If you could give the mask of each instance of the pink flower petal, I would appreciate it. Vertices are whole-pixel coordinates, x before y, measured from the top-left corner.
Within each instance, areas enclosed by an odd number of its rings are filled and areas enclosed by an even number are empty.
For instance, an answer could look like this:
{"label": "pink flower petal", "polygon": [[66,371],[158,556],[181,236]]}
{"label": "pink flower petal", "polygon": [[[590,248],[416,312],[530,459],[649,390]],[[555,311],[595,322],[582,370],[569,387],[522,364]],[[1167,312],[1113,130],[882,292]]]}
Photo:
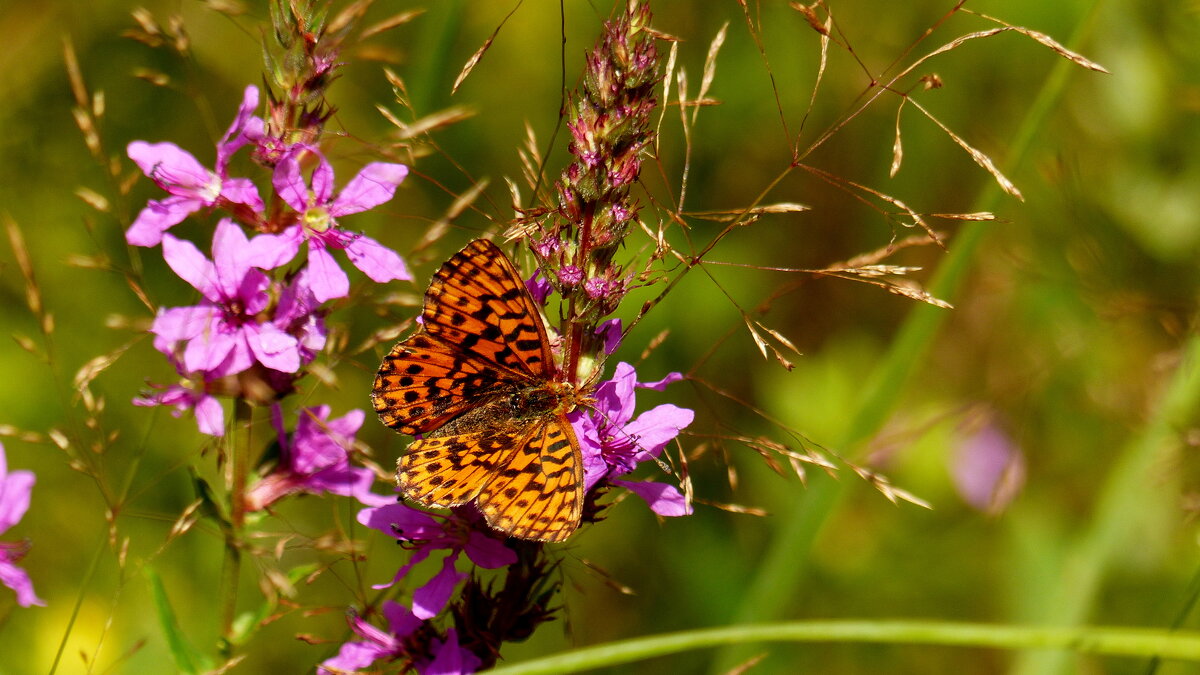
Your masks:
{"label": "pink flower petal", "polygon": [[683,375],[678,372],[671,372],[665,377],[658,381],[647,383],[639,383],[636,385],[640,388],[652,389],[658,391],[664,391],[666,386],[672,383],[683,380]]}
{"label": "pink flower petal", "polygon": [[249,243],[246,259],[247,263],[264,270],[274,269],[287,263],[293,259],[298,252],[304,237],[301,227],[297,225],[293,225],[279,234],[263,234],[253,237]]}
{"label": "pink flower petal", "polygon": [[200,432],[211,436],[220,437],[224,435],[224,413],[222,405],[215,397],[203,395],[197,399],[194,409],[195,419]]}
{"label": "pink flower petal", "polygon": [[[242,103],[240,104],[235,118],[226,132],[217,144],[217,158],[216,165],[218,173],[223,175],[231,155],[250,140],[250,136],[248,124],[251,116],[258,105],[259,93],[257,86],[249,85],[244,89]],[[259,125],[255,125],[254,129],[259,130],[262,121],[258,119]]]}
{"label": "pink flower petal", "polygon": [[[0,474],[0,532],[4,532],[17,523],[24,515],[29,507],[32,488],[36,480],[35,476],[31,471],[12,471],[6,475]],[[0,448],[0,454],[4,453]]]}
{"label": "pink flower petal", "polygon": [[365,642],[348,642],[341,646],[337,655],[324,661],[318,668],[318,675],[342,675],[346,673],[353,673],[365,669],[370,666],[378,659],[388,654],[388,650],[376,644]]}
{"label": "pink flower petal", "polygon": [[481,567],[488,569],[497,569],[517,562],[516,553],[499,540],[480,532],[472,530],[469,534],[464,550],[472,562]]}
{"label": "pink flower petal", "polygon": [[222,181],[220,198],[230,203],[245,205],[256,213],[263,213],[265,206],[256,186],[251,180],[244,178],[227,178]]}
{"label": "pink flower petal", "polygon": [[10,563],[0,560],[0,583],[10,588],[16,592],[18,604],[23,607],[38,606],[45,606],[46,602],[38,597],[35,593],[30,579],[24,570]]}
{"label": "pink flower petal", "polygon": [[619,346],[622,338],[622,323],[620,318],[614,318],[600,324],[595,331],[595,334],[602,336],[604,347],[604,352],[607,356],[613,354]]}
{"label": "pink flower petal", "polygon": [[172,196],[162,200],[151,200],[139,213],[134,222],[126,232],[126,240],[131,245],[151,247],[159,244],[165,231],[184,220],[190,214],[204,207],[201,201],[186,197]]}
{"label": "pink flower petal", "polygon": [[307,268],[310,287],[317,302],[324,302],[334,298],[345,297],[349,292],[349,280],[346,274],[337,264],[328,251],[316,243],[310,242]]}
{"label": "pink flower petal", "polygon": [[220,180],[217,175],[200,164],[192,155],[173,143],[165,142],[152,144],[142,141],[134,141],[127,146],[127,154],[142,169],[143,173],[152,179],[162,188],[173,195],[189,197],[202,200],[206,204],[211,205],[220,192]]}
{"label": "pink flower petal", "polygon": [[173,350],[174,343],[185,340],[189,340],[198,336],[208,329],[216,320],[218,311],[215,307],[207,306],[191,306],[187,307],[160,309],[151,327],[151,332],[168,342],[167,349],[159,350],[170,355]]}
{"label": "pink flower petal", "polygon": [[330,207],[330,214],[335,217],[365,211],[391,200],[397,187],[407,175],[408,169],[404,164],[378,163],[369,163],[352,179],[343,188]]}
{"label": "pink flower petal", "polygon": [[636,482],[620,480],[612,480],[613,484],[623,486],[646,501],[652,510],[659,515],[668,517],[690,515],[694,510],[677,488],[666,484],[653,482]]}
{"label": "pink flower petal", "polygon": [[308,187],[301,173],[299,164],[296,158],[297,152],[289,152],[277,164],[273,173],[272,182],[277,194],[290,206],[297,211],[302,212],[309,207],[308,192]]}
{"label": "pink flower petal", "polygon": [[420,619],[431,619],[443,610],[458,583],[468,575],[464,572],[458,572],[455,568],[456,554],[451,554],[444,559],[442,569],[428,582],[413,593],[413,614]]}
{"label": "pink flower petal", "polygon": [[219,221],[214,232],[212,248],[213,254],[213,264],[221,291],[221,299],[229,299],[239,297],[243,282],[250,267],[245,260],[249,251],[247,238],[241,227],[228,218],[224,218]]}
{"label": "pink flower petal", "polygon": [[300,367],[297,339],[269,323],[263,324],[248,324],[241,326],[247,342],[257,361],[269,368],[287,373],[296,372]]}
{"label": "pink flower petal", "polygon": [[421,675],[466,675],[477,672],[481,664],[480,659],[471,651],[461,647],[458,642],[456,630],[452,628],[447,631],[447,638],[436,650],[435,657],[432,662],[420,670]]}
{"label": "pink flower petal", "polygon": [[690,425],[694,418],[694,411],[678,407],[672,404],[664,404],[644,412],[635,420],[624,427],[624,432],[633,438],[643,453],[638,459],[644,460],[658,455],[666,444],[678,436],[680,431]]}
{"label": "pink flower petal", "polygon": [[308,150],[318,157],[318,162],[312,171],[310,204],[320,206],[328,204],[332,199],[334,176],[333,169],[322,153],[311,148]]}
{"label": "pink flower petal", "polygon": [[180,240],[170,235],[164,235],[162,242],[164,259],[176,274],[203,294],[205,298],[213,302],[220,302],[222,298],[221,288],[218,282],[216,268],[193,243],[184,240]]}
{"label": "pink flower petal", "polygon": [[344,247],[350,261],[361,271],[378,284],[394,280],[408,280],[412,278],[403,260],[397,253],[383,246],[373,239],[364,235],[357,235]]}

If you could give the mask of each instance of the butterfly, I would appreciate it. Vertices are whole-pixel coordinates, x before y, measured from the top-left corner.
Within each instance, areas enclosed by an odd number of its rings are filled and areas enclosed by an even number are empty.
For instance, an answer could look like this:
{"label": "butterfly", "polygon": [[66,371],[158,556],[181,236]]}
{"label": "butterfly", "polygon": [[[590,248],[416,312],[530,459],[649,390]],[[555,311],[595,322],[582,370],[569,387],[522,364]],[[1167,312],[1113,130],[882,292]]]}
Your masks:
{"label": "butterfly", "polygon": [[475,501],[489,526],[516,538],[550,542],[564,541],[579,525],[583,502],[583,473],[580,445],[566,414],[583,400],[575,386],[560,380],[541,315],[514,264],[494,243],[476,239],[440,267],[425,294],[421,329],[396,345],[384,359],[373,385],[372,402],[382,422],[402,433],[420,436],[398,460],[397,483],[406,497],[425,506],[447,508]]}

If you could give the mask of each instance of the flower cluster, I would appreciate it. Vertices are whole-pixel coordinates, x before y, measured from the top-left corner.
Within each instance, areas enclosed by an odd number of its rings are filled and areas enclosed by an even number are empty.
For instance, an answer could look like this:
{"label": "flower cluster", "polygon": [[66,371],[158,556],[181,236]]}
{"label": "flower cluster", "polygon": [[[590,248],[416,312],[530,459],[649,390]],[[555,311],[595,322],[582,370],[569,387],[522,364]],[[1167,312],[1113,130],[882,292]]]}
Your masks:
{"label": "flower cluster", "polygon": [[[653,36],[649,31],[650,13],[648,5],[631,2],[614,20],[606,23],[603,36],[588,56],[581,91],[571,99],[568,126],[572,136],[568,149],[576,159],[563,172],[557,184],[558,204],[554,215],[542,222],[532,247],[555,289],[576,306],[572,321],[593,325],[614,311],[629,289],[633,278],[612,259],[637,218],[638,208],[628,193],[640,174],[643,153],[654,143],[651,115],[657,104],[654,91],[660,79],[657,52]],[[592,346],[585,334],[579,347],[586,353]],[[576,374],[577,360],[568,358],[568,373]]]}
{"label": "flower cluster", "polygon": [[[268,135],[263,119],[253,116],[259,101],[259,89],[248,85],[232,125],[217,144],[215,170],[206,169],[194,156],[172,143],[131,142],[127,153],[149,177],[170,194],[166,199],[150,201],[126,232],[127,242],[140,246],[159,246],[169,267],[202,295],[199,305],[160,309],[151,328],[155,344],[183,378],[135,400],[138,405],[171,405],[177,413],[193,409],[201,432],[221,436],[225,420],[217,395],[235,396],[264,405],[291,391],[302,370],[325,345],[324,303],[349,295],[349,278],[328,251],[344,250],[351,263],[376,283],[411,278],[401,257],[372,238],[342,229],[336,218],[368,210],[389,201],[407,173],[405,165],[386,163],[369,163],[335,195],[333,169],[319,149],[300,142],[288,145],[280,137]],[[228,175],[230,159],[242,146],[264,147],[277,159],[271,169],[271,203],[285,205],[268,212],[258,187],[250,179]],[[204,208],[227,214],[215,225],[210,260],[194,243],[176,238],[168,230]],[[303,243],[307,243],[303,264],[294,265]],[[310,179],[305,177],[305,164],[313,165]],[[269,153],[250,152],[256,158]]]}

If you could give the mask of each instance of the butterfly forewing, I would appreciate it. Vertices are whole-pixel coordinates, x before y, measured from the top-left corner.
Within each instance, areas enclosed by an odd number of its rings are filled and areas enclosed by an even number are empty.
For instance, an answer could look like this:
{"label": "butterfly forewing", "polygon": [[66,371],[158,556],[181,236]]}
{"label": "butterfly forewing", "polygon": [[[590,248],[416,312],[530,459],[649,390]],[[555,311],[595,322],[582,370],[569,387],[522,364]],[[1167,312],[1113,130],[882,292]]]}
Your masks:
{"label": "butterfly forewing", "polygon": [[385,358],[375,380],[372,396],[373,405],[384,424],[406,434],[425,433],[438,428],[488,397],[489,393],[498,390],[507,375],[484,361],[463,356],[455,347],[423,332],[418,333],[395,346]]}
{"label": "butterfly forewing", "polygon": [[582,509],[583,475],[578,441],[565,415],[575,404],[575,389],[553,380],[556,373],[547,336],[538,310],[514,265],[495,244],[477,239],[445,263],[435,275],[425,297],[422,329],[396,346],[381,365],[371,397],[382,422],[404,433],[428,435],[412,443],[398,462],[397,482],[407,497],[427,506],[456,507],[475,499],[490,526],[513,536],[542,541],[563,541],[577,528]]}
{"label": "butterfly forewing", "polygon": [[554,372],[547,337],[538,312],[517,270],[498,247],[486,240],[476,240],[461,251],[437,272],[426,295],[423,315],[426,331],[456,346],[462,352],[531,378],[549,378]]}

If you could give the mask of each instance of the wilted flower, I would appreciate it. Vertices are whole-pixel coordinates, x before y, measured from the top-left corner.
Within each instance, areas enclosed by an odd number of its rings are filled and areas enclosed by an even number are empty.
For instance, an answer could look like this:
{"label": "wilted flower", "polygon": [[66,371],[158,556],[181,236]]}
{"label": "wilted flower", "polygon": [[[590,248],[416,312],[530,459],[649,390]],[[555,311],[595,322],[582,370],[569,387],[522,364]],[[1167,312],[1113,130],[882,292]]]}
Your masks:
{"label": "wilted flower", "polygon": [[[4,532],[20,521],[29,507],[31,491],[35,481],[35,475],[29,471],[8,471],[3,445],[0,445],[0,533]],[[15,591],[18,604],[25,608],[34,605],[44,606],[46,603],[35,594],[31,581],[26,572],[15,564],[28,550],[28,542],[12,543],[0,541],[0,583]]]}
{"label": "wilted flower", "polygon": [[352,497],[369,506],[380,506],[394,503],[394,497],[371,493],[374,477],[370,469],[350,466],[348,451],[364,419],[364,411],[356,409],[339,418],[329,420],[330,406],[307,407],[299,412],[295,431],[290,435],[285,431],[280,406],[272,407],[272,422],[277,432],[280,448],[280,461],[275,470],[257,483],[246,495],[247,510],[259,510],[287,495],[302,492],[314,494],[328,493]]}
{"label": "wilted flower", "polygon": [[[366,165],[335,197],[333,192],[334,174],[329,162],[315,149],[297,146],[278,163],[272,178],[278,195],[298,213],[298,222],[277,235],[272,235],[274,266],[294,258],[303,242],[307,241],[309,282],[318,303],[349,294],[349,279],[327,250],[331,248],[344,250],[352,263],[372,280],[381,283],[412,278],[400,256],[366,235],[348,232],[338,228],[337,217],[362,212],[389,201],[409,170],[405,165],[379,162]],[[314,154],[319,160],[312,172],[310,188],[302,174],[298,157],[306,152]]]}
{"label": "wilted flower", "polygon": [[636,403],[635,388],[647,388],[662,391],[668,384],[682,379],[682,375],[674,372],[658,382],[638,383],[635,369],[628,363],[621,362],[616,366],[613,378],[597,386],[594,396],[596,403],[591,411],[572,414],[574,428],[580,443],[585,474],[585,489],[589,490],[603,478],[628,489],[647,501],[653,511],[664,516],[690,515],[692,508],[676,487],[660,483],[623,481],[614,478],[632,472],[639,463],[655,459],[665,446],[693,421],[693,411],[668,404],[660,405],[633,418]]}
{"label": "wilted flower", "polygon": [[153,144],[137,140],[129,144],[127,153],[148,177],[171,195],[163,200],[150,200],[126,232],[128,244],[140,246],[154,246],[160,242],[165,231],[200,209],[220,204],[236,212],[252,215],[262,213],[264,205],[256,187],[248,178],[228,178],[227,165],[232,154],[249,141],[250,136],[261,135],[262,121],[251,116],[258,103],[258,89],[252,85],[246,88],[235,120],[218,143],[215,171],[207,169],[192,155],[173,143],[165,142]]}
{"label": "wilted flower", "polygon": [[176,359],[171,358],[181,376],[186,376],[179,383],[154,387],[154,391],[133,399],[133,404],[140,406],[152,406],[165,405],[175,407],[171,414],[178,419],[184,411],[192,410],[200,433],[219,437],[224,435],[224,411],[220,402],[206,391],[208,382],[203,379],[203,373],[198,373],[196,377],[188,378]]}

